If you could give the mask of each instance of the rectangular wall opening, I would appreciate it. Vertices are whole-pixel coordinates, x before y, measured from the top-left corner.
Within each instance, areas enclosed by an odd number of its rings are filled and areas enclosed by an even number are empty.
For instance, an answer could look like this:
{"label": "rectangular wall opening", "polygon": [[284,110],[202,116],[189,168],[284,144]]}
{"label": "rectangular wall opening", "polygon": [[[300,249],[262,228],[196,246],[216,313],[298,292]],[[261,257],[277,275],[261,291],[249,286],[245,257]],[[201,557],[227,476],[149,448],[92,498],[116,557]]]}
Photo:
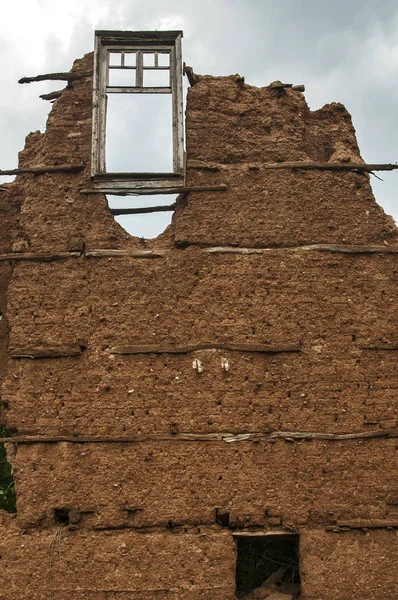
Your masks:
{"label": "rectangular wall opening", "polygon": [[[286,600],[296,600],[300,594],[299,543],[299,536],[286,534],[243,535],[239,534],[234,536],[237,547],[236,590],[237,598],[242,599],[253,600],[259,598],[282,598]],[[278,597],[277,594],[284,594]]]}

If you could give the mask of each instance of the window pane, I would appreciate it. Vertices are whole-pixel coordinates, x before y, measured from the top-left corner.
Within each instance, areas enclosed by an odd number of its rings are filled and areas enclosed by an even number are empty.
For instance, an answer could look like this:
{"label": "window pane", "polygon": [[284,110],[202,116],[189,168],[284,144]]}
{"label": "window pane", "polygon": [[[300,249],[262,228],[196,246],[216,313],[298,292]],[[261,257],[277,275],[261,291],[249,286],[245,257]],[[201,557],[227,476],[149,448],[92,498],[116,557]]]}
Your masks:
{"label": "window pane", "polygon": [[154,61],[155,54],[153,53],[145,53],[144,51],[143,56],[143,65],[146,66],[155,66],[155,59]]}
{"label": "window pane", "polygon": [[121,52],[109,52],[109,64],[113,66],[120,66],[121,64]]}
{"label": "window pane", "polygon": [[169,66],[170,64],[170,54],[168,53],[158,53],[158,66]]}
{"label": "window pane", "polygon": [[153,69],[155,70],[144,70],[143,83],[144,87],[170,87],[170,70],[159,70]]}
{"label": "window pane", "polygon": [[125,60],[124,62],[125,66],[136,66],[136,53],[132,52],[125,52]]}
{"label": "window pane", "polygon": [[106,143],[106,168],[108,172],[173,172],[172,131],[172,99],[171,94],[109,94],[107,108]]}
{"label": "window pane", "polygon": [[109,86],[116,87],[135,87],[135,69],[109,69]]}

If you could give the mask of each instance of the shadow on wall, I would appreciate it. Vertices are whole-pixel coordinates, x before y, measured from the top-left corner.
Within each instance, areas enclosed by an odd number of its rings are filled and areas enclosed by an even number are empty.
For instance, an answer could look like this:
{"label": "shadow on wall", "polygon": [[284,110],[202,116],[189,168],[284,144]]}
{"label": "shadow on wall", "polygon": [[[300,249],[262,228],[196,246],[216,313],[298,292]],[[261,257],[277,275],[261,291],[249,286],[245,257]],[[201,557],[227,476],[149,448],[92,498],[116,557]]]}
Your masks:
{"label": "shadow on wall", "polygon": [[[11,513],[16,513],[16,498],[12,473],[12,469],[10,464],[7,460],[4,444],[0,444],[0,510],[4,510]],[[0,438],[9,437],[9,433],[5,428],[0,426]]]}

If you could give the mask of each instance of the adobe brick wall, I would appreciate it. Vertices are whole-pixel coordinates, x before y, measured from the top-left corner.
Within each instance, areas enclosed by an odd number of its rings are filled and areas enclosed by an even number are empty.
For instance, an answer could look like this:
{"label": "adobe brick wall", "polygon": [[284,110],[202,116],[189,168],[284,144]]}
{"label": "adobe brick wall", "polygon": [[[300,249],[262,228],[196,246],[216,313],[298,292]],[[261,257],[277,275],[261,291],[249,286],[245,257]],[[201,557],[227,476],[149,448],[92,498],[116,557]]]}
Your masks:
{"label": "adobe brick wall", "polygon": [[[19,161],[21,167],[86,162],[83,172],[19,176],[0,196],[3,214],[0,255],[26,253],[24,260],[0,260],[0,310],[3,314],[0,359],[1,396],[9,429],[17,436],[93,437],[89,441],[7,444],[17,492],[17,517],[2,514],[0,519],[1,599],[65,600],[72,595],[79,600],[235,599],[235,549],[232,530],[292,531],[299,533],[303,600],[387,600],[398,594],[394,565],[398,529],[397,437],[366,438],[367,433],[397,432],[397,394],[396,351],[397,337],[397,263],[398,229],[373,199],[368,175],[355,172],[265,169],[267,163],[291,161],[361,161],[350,117],[342,105],[333,104],[311,113],[301,92],[252,88],[235,77],[204,77],[187,92],[187,185],[227,185],[227,192],[191,193],[179,202],[170,227],[157,239],[143,241],[128,235],[113,219],[103,194],[81,195],[90,185],[92,78],[79,79],[54,102],[45,133],[30,134]],[[150,344],[183,346],[202,344],[293,345],[300,351],[279,353],[210,349],[178,354],[119,354],[125,347]],[[225,442],[221,435],[279,432],[365,435],[360,439],[268,440]],[[380,245],[386,252],[350,254],[306,248],[309,244]],[[72,527],[55,527],[54,509],[70,510],[75,516]],[[89,257],[92,249],[114,249],[137,255]],[[216,510],[230,513],[230,530],[216,525]],[[72,67],[85,72],[93,68],[89,54]],[[145,249],[159,252],[156,258],[136,258]],[[234,247],[237,253],[214,252],[214,246]],[[194,358],[202,361],[202,374],[191,368]],[[230,363],[228,373],[220,368],[223,357]],[[38,351],[51,357],[28,358]],[[57,253],[71,253],[57,261]],[[193,442],[185,434],[198,434]],[[340,527],[349,520],[353,528]]]}

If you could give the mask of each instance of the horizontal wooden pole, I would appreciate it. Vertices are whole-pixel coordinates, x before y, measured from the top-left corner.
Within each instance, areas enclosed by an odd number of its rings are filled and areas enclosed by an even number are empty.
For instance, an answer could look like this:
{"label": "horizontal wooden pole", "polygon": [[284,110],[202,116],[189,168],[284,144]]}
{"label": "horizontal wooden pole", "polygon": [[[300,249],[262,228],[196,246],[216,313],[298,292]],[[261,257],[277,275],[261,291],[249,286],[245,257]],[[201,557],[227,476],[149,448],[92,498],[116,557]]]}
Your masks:
{"label": "horizontal wooden pole", "polygon": [[45,348],[41,347],[35,348],[23,348],[11,349],[9,354],[11,358],[16,359],[27,358],[31,359],[48,358],[53,358],[72,357],[81,355],[83,350],[81,346],[76,345],[76,346],[65,347],[55,348]]}
{"label": "horizontal wooden pole", "polygon": [[132,251],[116,249],[93,249],[91,250],[86,250],[83,255],[79,252],[40,253],[13,253],[0,255],[0,261],[21,261],[44,262],[50,262],[82,257],[89,258],[125,257],[143,259],[161,258],[165,255],[165,251],[140,250]]}
{"label": "horizontal wooden pole", "polygon": [[173,181],[175,186],[179,185],[183,185],[183,173],[177,172],[165,172],[157,171],[153,172],[143,171],[135,171],[131,172],[119,171],[115,172],[111,171],[109,172],[97,173],[94,179],[94,183],[97,185],[115,184],[116,183],[121,184],[122,182],[143,181],[159,181],[164,182],[164,180]]}
{"label": "horizontal wooden pole", "polygon": [[19,80],[18,83],[22,84],[52,80],[68,81],[79,80],[93,75],[92,70],[87,72],[64,72],[44,74],[31,77],[24,77]]}
{"label": "horizontal wooden pole", "polygon": [[240,344],[218,343],[202,343],[182,346],[168,344],[162,345],[157,344],[141,345],[121,346],[113,347],[108,351],[112,354],[130,355],[143,354],[186,354],[203,350],[218,350],[244,352],[265,353],[300,352],[302,346],[298,343],[290,344],[279,344],[275,345],[269,344]]}
{"label": "horizontal wooden pole", "polygon": [[247,433],[233,435],[223,438],[225,442],[255,441],[254,442],[280,439],[284,439],[288,441],[313,440],[334,441],[357,440],[398,437],[398,429],[392,430],[379,430],[362,432],[339,434],[332,433],[304,432],[286,432],[286,431],[267,433]]}
{"label": "horizontal wooden pole", "polygon": [[362,349],[364,350],[381,351],[387,351],[398,350],[398,343],[386,343],[382,344],[370,345],[359,346],[361,350]]}
{"label": "horizontal wooden pole", "polygon": [[36,435],[28,435],[0,438],[0,443],[57,443],[61,442],[80,443],[138,443],[150,441],[157,442],[167,441],[186,442],[224,442],[228,443],[249,442],[264,442],[282,440],[290,441],[294,440],[305,441],[317,440],[324,441],[348,441],[390,438],[398,438],[398,429],[393,430],[379,430],[371,432],[360,432],[352,434],[337,434],[302,432],[269,432],[233,434],[228,432],[212,433],[166,433],[117,436],[88,436],[60,435],[56,436]]}
{"label": "horizontal wooden pole", "polygon": [[67,165],[36,166],[35,167],[6,170],[0,170],[0,176],[7,175],[32,174],[39,174],[61,172],[78,172],[83,170],[85,166],[84,163],[79,163],[81,164]]}
{"label": "horizontal wooden pole", "polygon": [[168,86],[162,87],[134,87],[136,86],[130,87],[120,87],[106,86],[106,94],[112,93],[121,94],[121,93],[130,94],[152,94],[156,93],[163,94],[172,94],[172,88]]}
{"label": "horizontal wooden pole", "polygon": [[[366,163],[338,162],[293,161],[285,161],[287,162],[269,163],[258,163],[247,165],[243,168],[257,171],[261,170],[290,169],[309,169],[347,171],[364,171],[368,172],[377,171],[390,171],[398,169],[398,164],[386,163],[370,164]],[[226,170],[237,171],[236,165],[229,165],[218,163],[207,163],[201,160],[192,159],[187,161],[187,168],[201,170],[217,172],[217,171]]]}
{"label": "horizontal wooden pole", "polygon": [[374,245],[357,245],[335,244],[311,244],[311,245],[284,247],[273,247],[251,248],[228,246],[209,247],[204,250],[210,254],[262,254],[280,250],[293,252],[308,251],[328,252],[332,253],[355,254],[373,254],[377,253],[388,254],[393,254],[398,253],[398,246]]}
{"label": "horizontal wooden pole", "polygon": [[71,252],[49,253],[18,253],[13,253],[0,255],[0,261],[26,261],[45,262],[49,262],[68,259],[71,258],[77,258],[81,256],[81,252]]}
{"label": "horizontal wooden pole", "polygon": [[225,192],[228,189],[226,185],[222,184],[217,186],[186,186],[170,187],[164,188],[160,187],[155,189],[151,188],[135,188],[132,183],[128,189],[110,187],[105,184],[103,185],[99,184],[98,188],[86,189],[81,190],[81,193],[86,195],[99,194],[99,193],[113,195],[126,195],[137,196],[146,195],[144,196],[154,195],[191,193]]}
{"label": "horizontal wooden pole", "polygon": [[164,251],[141,250],[130,251],[126,250],[114,249],[95,249],[89,250],[89,249],[85,251],[85,257],[88,258],[123,257],[143,259],[148,259],[161,258],[165,255]]}
{"label": "horizontal wooden pole", "polygon": [[303,161],[295,161],[291,162],[269,163],[260,164],[258,165],[260,169],[285,169],[289,168],[298,169],[336,170],[342,170],[375,171],[389,171],[398,169],[398,164],[373,164],[344,162],[315,162],[311,161],[307,162]]}
{"label": "horizontal wooden pole", "polygon": [[352,529],[363,529],[384,528],[388,527],[393,528],[398,528],[398,519],[393,520],[389,519],[355,519],[351,520],[337,520],[337,527],[346,527]]}
{"label": "horizontal wooden pole", "polygon": [[[319,244],[310,246],[292,247],[245,248],[239,247],[213,247],[205,248],[204,251],[209,254],[260,255],[276,251],[288,251],[292,252],[307,251],[315,251],[348,254],[398,254],[398,246],[355,246]],[[168,251],[160,250],[134,250],[134,251],[119,249],[87,249],[83,256],[87,258],[95,258],[122,257],[142,259],[161,258],[165,256]],[[29,253],[13,253],[0,255],[0,261],[19,261],[50,262],[82,257],[80,252]],[[363,348],[363,349],[394,349],[390,345],[386,348],[384,343],[379,345]]]}
{"label": "horizontal wooden pole", "polygon": [[167,212],[174,211],[176,207],[176,203],[169,205],[162,205],[150,207],[134,208],[126,208],[110,209],[111,213],[116,216],[151,213],[158,212]]}

